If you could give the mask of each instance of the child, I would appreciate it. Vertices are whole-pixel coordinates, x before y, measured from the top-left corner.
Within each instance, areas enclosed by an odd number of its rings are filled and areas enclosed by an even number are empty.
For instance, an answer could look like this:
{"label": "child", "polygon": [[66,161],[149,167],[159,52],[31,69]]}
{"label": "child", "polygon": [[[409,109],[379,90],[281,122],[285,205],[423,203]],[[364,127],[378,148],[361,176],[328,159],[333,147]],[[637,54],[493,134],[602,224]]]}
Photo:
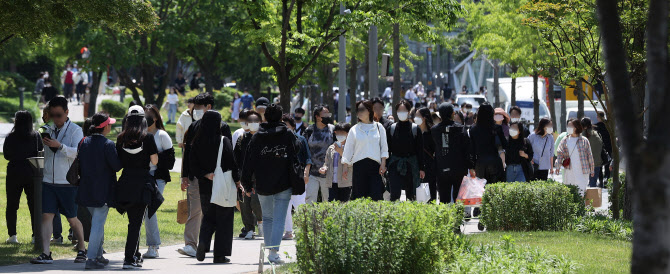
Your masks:
{"label": "child", "polygon": [[352,177],[353,175],[351,166],[343,165],[340,162],[341,157],[349,130],[351,129],[351,125],[347,123],[336,124],[334,131],[338,141],[331,145],[326,152],[325,161],[324,165],[319,169],[319,173],[326,174],[327,186],[329,186],[329,201],[338,201],[345,202],[349,200],[350,198],[352,186]]}

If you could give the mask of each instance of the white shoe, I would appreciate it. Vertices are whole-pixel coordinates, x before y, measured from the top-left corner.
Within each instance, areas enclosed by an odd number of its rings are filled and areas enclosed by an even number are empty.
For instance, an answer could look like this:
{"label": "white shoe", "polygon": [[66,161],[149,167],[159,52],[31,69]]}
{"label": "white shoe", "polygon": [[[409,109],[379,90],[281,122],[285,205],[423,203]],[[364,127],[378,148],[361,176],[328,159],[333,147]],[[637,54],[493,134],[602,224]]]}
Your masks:
{"label": "white shoe", "polygon": [[143,254],[143,258],[155,258],[159,257],[158,248],[157,246],[149,246],[149,247],[146,253]]}
{"label": "white shoe", "polygon": [[19,242],[16,235],[13,235],[9,237],[6,241],[6,243],[13,244],[19,244]]}
{"label": "white shoe", "polygon": [[262,225],[259,225],[258,228],[258,233],[255,235],[258,237],[264,237],[263,234],[263,230]]}
{"label": "white shoe", "polygon": [[197,253],[195,249],[191,246],[190,245],[186,245],[185,247],[177,249],[180,254],[192,257],[196,257],[196,253]]}
{"label": "white shoe", "polygon": [[285,263],[284,260],[281,259],[280,255],[275,252],[270,252],[272,253],[268,256],[268,260],[270,263],[277,264],[283,264]]}
{"label": "white shoe", "polygon": [[244,239],[249,240],[250,240],[254,239],[254,231],[248,231],[245,237],[244,238]]}

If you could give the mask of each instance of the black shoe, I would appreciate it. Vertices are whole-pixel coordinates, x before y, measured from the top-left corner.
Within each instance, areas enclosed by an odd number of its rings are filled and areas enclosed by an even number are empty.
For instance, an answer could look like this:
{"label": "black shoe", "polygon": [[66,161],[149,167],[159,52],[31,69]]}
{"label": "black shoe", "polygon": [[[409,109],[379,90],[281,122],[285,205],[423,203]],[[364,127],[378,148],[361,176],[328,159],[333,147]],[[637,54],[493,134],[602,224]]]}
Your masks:
{"label": "black shoe", "polygon": [[87,251],[85,250],[79,250],[76,257],[74,261],[74,263],[85,263],[87,259]]}
{"label": "black shoe", "polygon": [[204,261],[207,251],[207,247],[203,244],[199,244],[197,248],[196,255],[196,259],[199,261]]}
{"label": "black shoe", "polygon": [[53,260],[50,251],[50,254],[48,255],[44,253],[41,254],[37,257],[30,260],[30,263],[35,264],[52,264],[53,262]]}
{"label": "black shoe", "polygon": [[92,259],[88,259],[86,262],[85,269],[103,269],[105,266],[105,264],[102,264],[100,261]]}
{"label": "black shoe", "polygon": [[123,269],[138,269],[142,268],[142,265],[137,263],[137,261],[128,261],[124,260]]}
{"label": "black shoe", "polygon": [[481,213],[481,212],[480,208],[474,208],[473,213],[473,217],[478,217]]}
{"label": "black shoe", "polygon": [[97,259],[98,262],[104,264],[102,265],[107,266],[109,264],[109,260],[105,258],[102,256],[98,258]]}
{"label": "black shoe", "polygon": [[214,257],[214,261],[213,262],[214,264],[225,263],[230,263],[230,259],[224,256],[220,257]]}
{"label": "black shoe", "polygon": [[238,237],[240,238],[244,238],[247,234],[248,231],[243,227],[241,230],[241,232]]}

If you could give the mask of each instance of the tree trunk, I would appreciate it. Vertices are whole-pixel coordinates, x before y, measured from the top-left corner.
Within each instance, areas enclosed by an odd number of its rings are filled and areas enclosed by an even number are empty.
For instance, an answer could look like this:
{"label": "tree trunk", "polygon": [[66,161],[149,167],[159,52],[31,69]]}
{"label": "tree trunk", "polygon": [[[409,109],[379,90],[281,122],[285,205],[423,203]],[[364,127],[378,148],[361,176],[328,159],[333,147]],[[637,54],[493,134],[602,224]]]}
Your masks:
{"label": "tree trunk", "polygon": [[561,93],[561,115],[560,124],[562,129],[565,130],[566,128],[567,114],[567,110],[566,101],[567,103],[566,96],[566,92],[565,88],[562,88]]}
{"label": "tree trunk", "polygon": [[349,77],[350,83],[348,93],[349,91],[350,99],[353,102],[357,101],[356,100],[356,96],[358,84],[357,77],[357,71],[359,64],[358,60],[354,57],[352,57],[350,62],[350,66]]}
{"label": "tree trunk", "polygon": [[493,60],[494,78],[493,89],[494,103],[494,107],[500,107],[499,80],[499,72],[500,68],[498,59]]}
{"label": "tree trunk", "polygon": [[[290,96],[291,92],[291,87],[288,83],[288,77],[286,76],[282,77],[281,73],[277,76],[278,80],[278,86],[280,90],[280,104],[283,110],[286,111],[290,110],[290,104],[291,98]],[[272,98],[268,98],[269,101]],[[286,79],[281,79],[284,78]]]}
{"label": "tree trunk", "polygon": [[[365,57],[363,65],[365,73],[364,82],[364,98],[369,99],[371,99],[370,94],[370,88],[372,79],[370,79],[370,75],[369,64],[369,51],[365,50]],[[352,106],[352,112],[354,108]]]}
{"label": "tree trunk", "polygon": [[610,137],[612,148],[612,153],[611,157],[613,158],[611,177],[612,175],[612,193],[609,193],[613,202],[611,206],[611,210],[613,215],[613,219],[620,219],[620,214],[619,195],[621,195],[620,186],[619,172],[620,160],[620,155],[617,143],[617,135],[615,129],[615,119],[609,119],[605,122],[608,132],[610,132]]}
{"label": "tree trunk", "polygon": [[549,78],[547,92],[547,98],[549,106],[550,111],[551,119],[553,123],[557,123],[555,108],[555,103],[554,84],[553,74],[549,76]]}
{"label": "tree trunk", "polygon": [[539,102],[538,81],[539,75],[537,72],[533,72],[533,84],[534,104],[533,108],[534,118],[534,126],[536,129],[539,125]]}
{"label": "tree trunk", "polygon": [[96,112],[96,105],[100,82],[102,78],[102,72],[97,72],[93,72],[92,86],[91,86],[89,95],[90,97],[88,112],[89,113],[85,113],[86,117],[92,117]]}
{"label": "tree trunk", "polygon": [[667,125],[665,108],[670,104],[668,73],[668,0],[649,0],[646,37],[647,41],[646,53],[649,97],[654,98],[647,111],[649,116],[648,135],[654,137],[644,140],[642,131],[636,126],[639,117],[630,114],[640,113],[638,98],[632,94],[631,82],[625,58],[626,54],[623,44],[617,2],[605,0],[597,0],[598,18],[609,85],[614,105],[619,111],[615,111],[616,121],[621,134],[620,138],[627,161],[629,183],[633,188],[631,193],[635,218],[634,226],[633,251],[631,269],[631,273],[670,273],[670,235],[667,230],[670,224],[670,155],[668,146],[664,144],[670,136],[670,130]]}
{"label": "tree trunk", "polygon": [[585,92],[583,88],[583,84],[581,80],[577,80],[576,83],[576,88],[578,99],[578,107],[577,118],[581,120],[584,116],[584,97]]}
{"label": "tree trunk", "polygon": [[[399,103],[400,99],[401,89],[401,83],[400,60],[400,35],[399,24],[393,24],[393,32],[392,36],[393,40],[393,86],[392,105],[394,106]],[[393,116],[397,118],[395,108],[392,108]]]}

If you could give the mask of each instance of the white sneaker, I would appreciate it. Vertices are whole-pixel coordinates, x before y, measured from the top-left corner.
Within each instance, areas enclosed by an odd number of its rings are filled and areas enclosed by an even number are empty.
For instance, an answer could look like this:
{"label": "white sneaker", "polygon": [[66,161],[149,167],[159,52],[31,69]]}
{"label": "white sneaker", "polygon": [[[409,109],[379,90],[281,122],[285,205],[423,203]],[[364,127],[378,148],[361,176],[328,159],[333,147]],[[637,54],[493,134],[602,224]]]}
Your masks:
{"label": "white sneaker", "polygon": [[16,235],[13,235],[9,237],[6,241],[6,243],[13,244],[19,244],[19,242]]}
{"label": "white sneaker", "polygon": [[270,263],[277,264],[283,264],[285,263],[284,260],[282,260],[279,254],[275,253],[270,253],[272,254],[268,255],[268,260]]}
{"label": "white sneaker", "polygon": [[262,225],[259,225],[258,228],[258,233],[255,235],[259,237],[264,237],[263,234],[263,230]]}
{"label": "white sneaker", "polygon": [[178,252],[183,255],[192,257],[196,257],[196,251],[192,246],[188,245],[186,246],[178,249]]}
{"label": "white sneaker", "polygon": [[245,237],[244,238],[244,239],[249,240],[250,240],[254,239],[254,231],[248,231]]}
{"label": "white sneaker", "polygon": [[159,257],[158,248],[157,246],[149,246],[149,247],[146,253],[143,254],[143,258],[155,258]]}

